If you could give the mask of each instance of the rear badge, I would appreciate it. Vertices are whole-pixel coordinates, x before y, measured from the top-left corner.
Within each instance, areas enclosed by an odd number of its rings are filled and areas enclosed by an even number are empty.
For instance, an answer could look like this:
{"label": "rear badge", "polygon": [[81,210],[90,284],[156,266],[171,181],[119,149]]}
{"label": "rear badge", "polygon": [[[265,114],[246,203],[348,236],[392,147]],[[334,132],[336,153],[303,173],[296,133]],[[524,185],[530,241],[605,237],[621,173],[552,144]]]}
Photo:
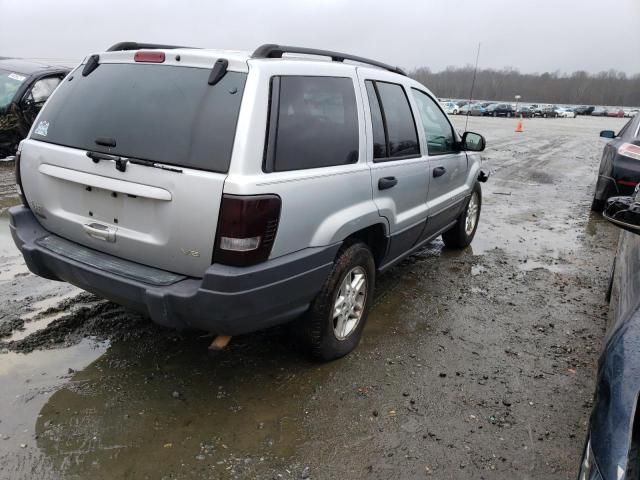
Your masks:
{"label": "rear badge", "polygon": [[185,255],[195,257],[200,257],[200,252],[199,252],[195,250],[191,250],[181,249],[181,252]]}
{"label": "rear badge", "polygon": [[46,137],[48,133],[49,123],[50,122],[44,120],[39,122],[38,126],[36,128],[34,133],[38,135]]}

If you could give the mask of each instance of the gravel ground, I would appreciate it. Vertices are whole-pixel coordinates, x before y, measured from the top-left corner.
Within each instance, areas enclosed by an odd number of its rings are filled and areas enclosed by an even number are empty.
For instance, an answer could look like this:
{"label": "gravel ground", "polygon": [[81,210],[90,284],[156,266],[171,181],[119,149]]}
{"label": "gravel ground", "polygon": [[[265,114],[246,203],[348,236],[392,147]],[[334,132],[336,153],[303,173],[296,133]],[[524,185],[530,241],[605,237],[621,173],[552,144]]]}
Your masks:
{"label": "gravel ground", "polygon": [[[623,119],[594,118],[525,120],[525,133],[516,134],[513,119],[471,118],[467,129],[485,134],[489,143],[483,159],[493,175],[483,187],[484,202],[479,230],[472,246],[461,252],[445,250],[439,239],[378,279],[374,307],[360,347],[348,357],[329,364],[311,363],[292,346],[285,327],[235,338],[228,349],[211,358],[205,351],[211,339],[196,333],[181,334],[158,328],[145,319],[67,285],[38,278],[27,272],[7,233],[6,207],[15,203],[12,166],[0,164],[0,412],[0,478],[143,478],[386,479],[390,478],[575,479],[591,404],[596,360],[601,344],[607,312],[604,296],[618,231],[589,210],[602,144],[597,135],[600,129],[622,127]],[[464,129],[464,119],[455,118],[458,128]]]}

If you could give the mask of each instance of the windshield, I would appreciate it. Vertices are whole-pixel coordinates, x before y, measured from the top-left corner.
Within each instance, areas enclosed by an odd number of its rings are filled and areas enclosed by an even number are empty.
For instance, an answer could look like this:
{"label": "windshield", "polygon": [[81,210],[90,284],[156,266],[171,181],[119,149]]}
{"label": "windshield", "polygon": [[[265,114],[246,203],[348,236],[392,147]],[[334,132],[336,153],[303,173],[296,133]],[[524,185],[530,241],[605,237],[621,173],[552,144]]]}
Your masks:
{"label": "windshield", "polygon": [[25,75],[9,71],[0,69],[0,109],[5,109],[13,99],[18,89],[27,77]]}
{"label": "windshield", "polygon": [[[120,64],[101,64],[85,78],[78,72],[69,80],[63,82],[41,112],[38,123],[32,135],[32,139],[60,145],[181,166],[224,173],[228,171],[238,115],[246,77],[245,73],[229,72],[215,85],[208,85],[209,69],[157,65],[124,63]],[[108,139],[115,147],[96,145],[97,138]]]}

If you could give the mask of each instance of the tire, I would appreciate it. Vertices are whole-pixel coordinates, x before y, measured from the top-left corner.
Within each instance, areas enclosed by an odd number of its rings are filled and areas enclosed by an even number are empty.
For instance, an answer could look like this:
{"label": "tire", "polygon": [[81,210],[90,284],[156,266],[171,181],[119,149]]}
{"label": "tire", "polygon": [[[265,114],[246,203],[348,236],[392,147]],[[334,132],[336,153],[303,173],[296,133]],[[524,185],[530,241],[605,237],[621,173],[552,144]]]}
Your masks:
{"label": "tire", "polygon": [[[351,242],[344,245],[339,252],[330,273],[321,290],[312,303],[309,309],[294,325],[296,336],[303,350],[317,360],[330,361],[344,356],[356,348],[359,343],[373,300],[375,277],[375,265],[372,253],[368,246],[361,242]],[[334,316],[338,297],[344,291],[348,275],[354,283],[359,281],[358,275],[364,275],[364,286],[357,291],[349,302],[354,306],[347,311],[352,315],[359,313],[358,319],[348,317],[346,322]],[[340,326],[344,326],[343,337],[337,331]]]}
{"label": "tire", "polygon": [[591,210],[598,213],[602,213],[604,206],[605,200],[598,199],[594,196],[591,206]]}
{"label": "tire", "polygon": [[[442,234],[443,241],[446,247],[459,249],[467,247],[472,241],[475,235],[479,221],[482,202],[482,197],[480,184],[476,182],[471,195],[463,212],[458,218],[455,225],[450,229]],[[475,207],[474,221],[468,225],[467,221],[470,211],[470,207],[473,209],[472,202],[475,198]]]}

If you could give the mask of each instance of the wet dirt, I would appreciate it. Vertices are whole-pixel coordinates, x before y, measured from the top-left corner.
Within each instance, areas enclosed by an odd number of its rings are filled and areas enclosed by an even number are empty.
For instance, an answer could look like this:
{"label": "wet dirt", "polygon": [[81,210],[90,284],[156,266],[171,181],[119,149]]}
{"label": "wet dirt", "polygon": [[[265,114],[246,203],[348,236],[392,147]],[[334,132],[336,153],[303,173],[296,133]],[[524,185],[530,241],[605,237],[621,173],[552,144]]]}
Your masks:
{"label": "wet dirt", "polygon": [[[15,203],[12,166],[0,165],[0,330],[0,413],[0,478],[225,478],[310,478],[575,479],[592,398],[595,366],[607,313],[604,296],[618,231],[589,210],[602,145],[597,132],[622,127],[622,119],[594,118],[525,120],[525,133],[516,134],[514,120],[471,117],[468,128],[486,135],[489,146],[483,157],[493,176],[483,187],[483,208],[479,229],[472,246],[462,251],[445,250],[439,239],[378,279],[375,302],[361,345],[352,355],[329,364],[312,363],[294,348],[284,327],[233,339],[228,349],[211,358],[205,349],[212,338],[196,333],[178,333],[156,327],[140,316],[67,285],[40,279],[28,273],[7,233],[6,207]],[[455,118],[456,126],[464,129],[464,119]]]}

